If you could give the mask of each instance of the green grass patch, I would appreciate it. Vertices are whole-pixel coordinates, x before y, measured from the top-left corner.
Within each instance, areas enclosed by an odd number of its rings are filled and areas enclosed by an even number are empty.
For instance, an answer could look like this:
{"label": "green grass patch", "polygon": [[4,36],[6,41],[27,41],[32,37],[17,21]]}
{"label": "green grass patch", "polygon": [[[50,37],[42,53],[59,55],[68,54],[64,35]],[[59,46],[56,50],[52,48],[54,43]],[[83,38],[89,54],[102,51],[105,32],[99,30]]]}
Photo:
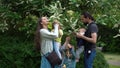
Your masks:
{"label": "green grass patch", "polygon": [[[120,57],[119,59],[120,55],[118,54],[106,53],[104,53],[104,56],[107,61],[111,61],[109,60],[116,62],[114,61],[119,62],[120,62]],[[120,66],[116,66],[116,65],[109,64],[110,68],[120,68]]]}
{"label": "green grass patch", "polygon": [[120,68],[120,66],[110,65],[110,68]]}
{"label": "green grass patch", "polygon": [[118,54],[109,54],[105,53],[104,55],[107,61],[108,60],[120,61],[120,57],[119,59],[120,55]]}

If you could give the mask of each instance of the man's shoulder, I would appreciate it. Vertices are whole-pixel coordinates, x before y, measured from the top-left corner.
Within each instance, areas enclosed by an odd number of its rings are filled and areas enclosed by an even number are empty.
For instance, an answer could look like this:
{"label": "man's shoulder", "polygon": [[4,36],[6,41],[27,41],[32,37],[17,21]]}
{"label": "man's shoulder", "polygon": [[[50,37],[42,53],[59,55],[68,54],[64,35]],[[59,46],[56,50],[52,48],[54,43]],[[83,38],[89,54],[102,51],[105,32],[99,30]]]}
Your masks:
{"label": "man's shoulder", "polygon": [[91,23],[89,27],[91,28],[98,27],[96,23],[94,22],[95,23]]}

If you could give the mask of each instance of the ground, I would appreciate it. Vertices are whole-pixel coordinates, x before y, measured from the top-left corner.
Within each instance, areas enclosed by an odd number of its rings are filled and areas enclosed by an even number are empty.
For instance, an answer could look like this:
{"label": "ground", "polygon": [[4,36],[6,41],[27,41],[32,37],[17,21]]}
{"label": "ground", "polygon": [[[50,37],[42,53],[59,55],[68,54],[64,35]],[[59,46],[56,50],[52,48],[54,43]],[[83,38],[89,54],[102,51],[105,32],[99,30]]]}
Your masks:
{"label": "ground", "polygon": [[110,68],[120,68],[120,55],[118,54],[112,54],[104,53],[105,58],[109,64],[110,66]]}

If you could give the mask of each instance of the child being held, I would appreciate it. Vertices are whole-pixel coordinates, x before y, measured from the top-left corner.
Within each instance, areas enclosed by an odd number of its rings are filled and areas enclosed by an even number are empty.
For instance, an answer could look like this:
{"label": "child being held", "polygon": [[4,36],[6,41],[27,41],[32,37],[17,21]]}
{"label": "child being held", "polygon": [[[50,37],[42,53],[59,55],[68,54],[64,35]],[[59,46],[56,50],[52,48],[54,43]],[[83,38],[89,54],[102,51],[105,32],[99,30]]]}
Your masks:
{"label": "child being held", "polygon": [[[53,24],[54,26],[54,23],[58,23],[59,24],[59,28],[58,33],[59,31],[58,36],[59,34],[58,39],[57,37],[54,41],[54,47],[55,51],[58,55],[60,59],[62,59],[61,52],[60,54],[61,41],[63,35],[63,31],[60,26],[60,24],[58,20],[55,20]],[[54,31],[53,29],[52,32]]]}
{"label": "child being held", "polygon": [[[76,57],[76,62],[79,62],[80,56],[80,55],[84,50],[84,45],[83,47],[84,43],[84,40],[80,38],[78,38],[76,37],[77,44]],[[79,34],[84,35],[85,31],[86,31],[85,28],[80,28],[78,32]]]}

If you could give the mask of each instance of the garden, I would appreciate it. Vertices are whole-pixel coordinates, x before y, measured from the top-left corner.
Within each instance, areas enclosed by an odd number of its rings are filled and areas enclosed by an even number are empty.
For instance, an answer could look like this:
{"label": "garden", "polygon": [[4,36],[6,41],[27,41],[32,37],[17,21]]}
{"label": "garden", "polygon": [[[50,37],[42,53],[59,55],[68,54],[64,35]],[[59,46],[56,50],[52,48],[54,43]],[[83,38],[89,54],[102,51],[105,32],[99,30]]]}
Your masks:
{"label": "garden", "polygon": [[[119,60],[120,52],[120,5],[119,7],[120,1],[118,0],[0,0],[0,68],[39,68],[40,66],[40,61],[41,57],[40,56],[40,52],[35,51],[34,40],[34,36],[37,25],[38,19],[42,16],[47,16],[49,20],[49,24],[48,28],[50,31],[52,27],[52,23],[55,19],[59,20],[63,30],[64,34],[62,38],[62,44],[64,43],[66,35],[70,35],[72,37],[71,44],[75,45],[76,46],[75,38],[71,35],[71,33],[78,30],[78,28],[85,27],[82,23],[80,19],[81,12],[82,13],[86,11],[90,12],[96,20],[96,24],[98,25],[99,30],[97,43],[97,47],[101,47],[103,49],[101,50],[97,49],[97,54],[94,61],[93,66],[93,68],[119,68],[120,58]],[[83,63],[83,55],[82,53],[82,57],[76,68],[84,68]],[[112,64],[111,62],[115,63],[116,64]],[[114,60],[118,62],[114,62],[114,61]]]}

